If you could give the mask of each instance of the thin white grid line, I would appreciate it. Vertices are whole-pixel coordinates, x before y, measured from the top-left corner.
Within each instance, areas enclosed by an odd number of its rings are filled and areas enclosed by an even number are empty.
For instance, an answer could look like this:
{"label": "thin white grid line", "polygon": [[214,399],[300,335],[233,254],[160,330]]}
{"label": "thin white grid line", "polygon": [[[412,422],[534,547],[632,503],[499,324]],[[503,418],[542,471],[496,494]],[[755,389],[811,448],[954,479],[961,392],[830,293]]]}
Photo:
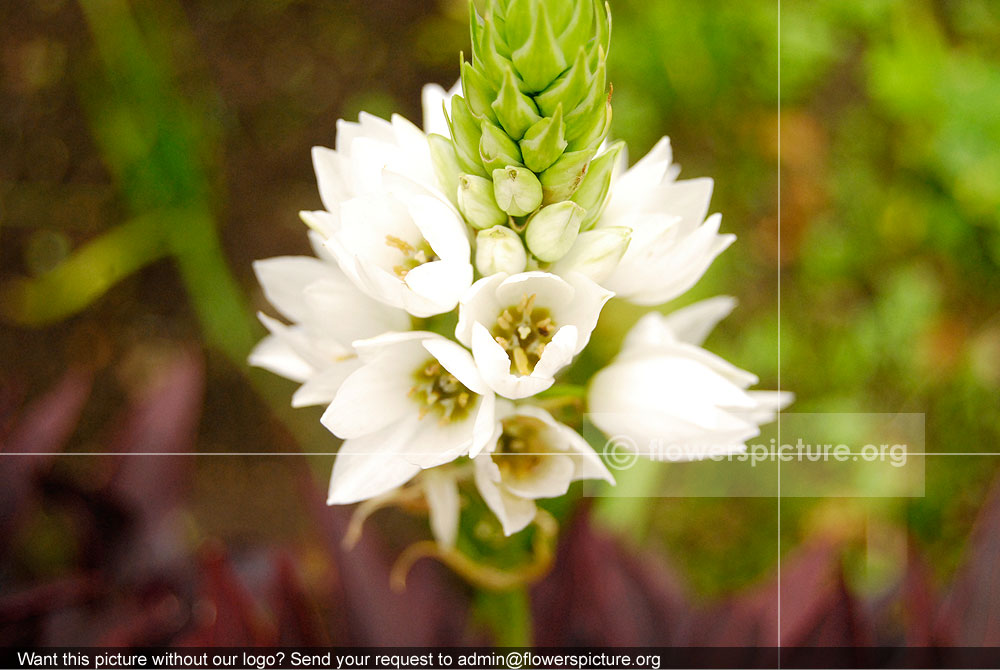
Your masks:
{"label": "thin white grid line", "polygon": [[[185,452],[0,452],[0,457],[20,457],[91,456],[333,456],[343,453],[347,455],[371,455],[366,453],[356,452],[300,452],[296,451],[282,452],[207,452],[187,451]],[[862,452],[841,452],[837,454],[831,453],[829,458],[817,459],[806,457],[796,458],[786,453],[782,458],[756,459],[765,460],[807,462],[830,462],[842,457],[857,457],[874,463],[891,460],[888,456],[878,455]],[[906,452],[905,457],[940,457],[965,456],[1000,457],[1000,452]],[[520,452],[503,454],[504,457],[516,456],[575,455],[571,452]],[[743,462],[754,460],[753,453],[740,453],[720,455],[722,459]],[[395,452],[387,455],[433,455],[438,452]],[[653,462],[687,462],[655,458],[649,458]],[[647,456],[635,452],[634,456]],[[710,460],[714,457],[710,456],[703,460]],[[772,452],[772,456],[778,455]]]}

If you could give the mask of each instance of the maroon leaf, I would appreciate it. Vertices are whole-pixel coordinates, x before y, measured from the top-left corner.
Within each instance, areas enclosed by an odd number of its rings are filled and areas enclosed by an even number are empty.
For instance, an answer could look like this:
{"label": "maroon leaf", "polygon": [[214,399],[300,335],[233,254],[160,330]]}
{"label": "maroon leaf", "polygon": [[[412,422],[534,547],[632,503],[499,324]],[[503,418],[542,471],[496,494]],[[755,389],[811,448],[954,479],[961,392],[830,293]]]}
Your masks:
{"label": "maroon leaf", "polygon": [[623,548],[611,537],[595,530],[589,522],[586,510],[578,512],[564,532],[553,571],[531,590],[535,643],[547,646],[595,645],[600,646],[674,646],[686,637],[691,615],[680,588],[669,570],[649,557],[641,557]]}
{"label": "maroon leaf", "polygon": [[1000,646],[1000,478],[996,479],[975,523],[966,549],[964,562],[956,574],[946,595],[935,625],[935,637],[938,644],[965,647],[990,646]]}
{"label": "maroon leaf", "polygon": [[21,515],[31,501],[36,478],[50,467],[54,453],[60,451],[77,426],[80,415],[91,388],[92,374],[82,369],[73,369],[68,372],[59,383],[42,397],[32,402],[11,430],[6,440],[0,444],[0,458],[3,464],[0,470],[0,555]]}
{"label": "maroon leaf", "polygon": [[329,646],[332,641],[315,602],[308,595],[292,557],[283,551],[275,560],[275,573],[271,588],[271,600],[275,618],[279,625],[278,636],[278,643],[283,646]]}
{"label": "maroon leaf", "polygon": [[271,646],[277,643],[277,632],[273,621],[268,618],[259,604],[234,572],[221,544],[211,543],[203,547],[199,561],[202,569],[202,584],[199,595],[193,607],[193,629],[178,642],[186,646]]}

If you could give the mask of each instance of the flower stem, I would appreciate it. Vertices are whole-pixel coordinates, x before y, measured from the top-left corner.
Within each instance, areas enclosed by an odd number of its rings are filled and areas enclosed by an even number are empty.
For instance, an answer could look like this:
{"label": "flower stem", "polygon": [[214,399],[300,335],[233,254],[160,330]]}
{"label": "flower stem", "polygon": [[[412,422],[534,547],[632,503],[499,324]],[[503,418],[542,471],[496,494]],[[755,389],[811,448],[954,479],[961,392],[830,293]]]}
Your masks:
{"label": "flower stem", "polygon": [[494,644],[503,647],[528,647],[532,645],[532,619],[530,609],[530,599],[526,586],[521,588],[504,591],[491,591],[481,590],[477,592],[474,604],[475,617],[492,631]]}

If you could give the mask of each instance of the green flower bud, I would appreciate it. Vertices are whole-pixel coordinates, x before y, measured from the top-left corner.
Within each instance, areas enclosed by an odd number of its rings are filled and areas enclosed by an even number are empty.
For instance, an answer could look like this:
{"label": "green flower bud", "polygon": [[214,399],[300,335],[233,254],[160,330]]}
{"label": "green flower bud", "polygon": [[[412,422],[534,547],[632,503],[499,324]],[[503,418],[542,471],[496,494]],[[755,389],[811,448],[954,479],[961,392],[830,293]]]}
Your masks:
{"label": "green flower bud", "polygon": [[569,201],[565,201],[543,207],[528,222],[525,234],[528,249],[541,261],[552,262],[559,260],[570,250],[577,238],[585,212],[579,205]]}
{"label": "green flower bud", "polygon": [[549,269],[558,274],[574,271],[582,273],[597,283],[601,283],[609,277],[618,265],[627,250],[631,235],[631,229],[621,226],[614,226],[581,233],[568,253]]}
{"label": "green flower bud", "polygon": [[573,195],[571,199],[585,209],[587,213],[581,225],[581,230],[589,230],[596,222],[604,211],[612,177],[625,143],[621,141],[615,143],[603,153],[591,161],[586,174],[580,185]]}
{"label": "green flower bud", "polygon": [[553,116],[544,118],[540,120],[529,128],[519,144],[526,167],[537,173],[541,172],[553,164],[562,154],[567,145],[564,135],[564,125],[562,117],[562,105],[558,104]]}
{"label": "green flower bud", "polygon": [[[525,166],[536,174],[546,188],[546,203],[568,199],[579,184],[590,160],[606,137],[611,119],[606,72],[606,57],[610,35],[610,14],[602,0],[490,0],[481,16],[470,1],[472,60],[462,66],[463,95],[467,102],[452,112],[452,130],[459,162],[466,173],[484,176],[507,165]],[[478,162],[481,169],[473,169],[470,162]]]}
{"label": "green flower bud", "polygon": [[469,224],[478,229],[484,229],[505,224],[508,218],[506,213],[499,208],[495,199],[493,183],[488,179],[472,175],[463,175],[458,179],[457,198],[457,206]]}
{"label": "green flower bud", "polygon": [[518,140],[522,138],[526,130],[541,119],[537,112],[537,108],[533,100],[520,91],[513,71],[509,67],[506,71],[503,83],[499,92],[492,104],[492,108],[501,125],[511,139]]}
{"label": "green flower bud", "polygon": [[494,185],[494,193],[497,203],[501,209],[511,216],[524,216],[534,211],[542,203],[542,187],[535,175],[526,168],[511,165],[504,168],[494,170],[492,174]]}
{"label": "green flower bud", "polygon": [[524,271],[527,264],[527,255],[520,237],[512,230],[504,226],[496,226],[482,231],[477,234],[475,260],[476,267],[482,275],[486,276],[502,272],[509,274],[516,274]]}
{"label": "green flower bud", "polygon": [[508,15],[509,24],[515,31],[519,24],[525,24],[524,18],[529,20],[530,31],[519,48],[512,51],[511,58],[528,90],[532,92],[539,92],[543,90],[567,68],[567,60],[558,43],[545,4],[528,0],[515,0],[510,3]]}
{"label": "green flower bud", "polygon": [[562,201],[568,199],[580,185],[587,171],[591,153],[587,151],[564,152],[560,159],[542,173],[539,177],[544,193],[544,202],[548,204]]}
{"label": "green flower bud", "polygon": [[[472,112],[467,103],[461,96],[456,95],[452,97],[451,114],[448,121],[454,143],[459,164],[465,172],[485,177],[487,173],[481,162],[478,150],[482,134],[481,123]],[[475,147],[477,151],[471,151],[469,147]]]}
{"label": "green flower bud", "polygon": [[457,206],[456,192],[462,172],[454,146],[451,140],[436,134],[429,134],[428,139],[432,163],[440,185],[451,201]]}
{"label": "green flower bud", "polygon": [[463,60],[460,71],[463,90],[469,107],[473,113],[481,117],[485,117],[494,123],[499,123],[493,110],[492,105],[497,95],[497,90],[481,72],[477,70],[469,63]]}
{"label": "green flower bud", "polygon": [[585,97],[591,82],[591,77],[586,50],[581,46],[572,67],[543,92],[535,97],[535,101],[540,111],[547,116],[553,115],[557,106],[561,105],[573,110]]}
{"label": "green flower bud", "polygon": [[483,122],[481,139],[479,145],[479,153],[482,164],[488,171],[494,171],[510,165],[521,165],[522,159],[518,145],[499,128],[487,122]]}

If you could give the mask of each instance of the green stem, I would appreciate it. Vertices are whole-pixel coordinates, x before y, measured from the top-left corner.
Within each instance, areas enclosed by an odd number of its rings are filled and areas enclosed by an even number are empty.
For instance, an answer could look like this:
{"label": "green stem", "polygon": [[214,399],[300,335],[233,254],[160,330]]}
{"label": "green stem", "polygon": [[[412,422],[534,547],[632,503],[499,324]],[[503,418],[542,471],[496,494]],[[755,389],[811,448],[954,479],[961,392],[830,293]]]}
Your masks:
{"label": "green stem", "polygon": [[206,213],[196,211],[174,221],[170,231],[170,245],[183,281],[196,311],[207,342],[224,353],[235,365],[246,369],[246,358],[253,344],[257,330],[245,297],[230,271],[222,252],[212,217]]}
{"label": "green stem", "polygon": [[569,397],[574,398],[585,398],[587,393],[586,387],[582,385],[563,383],[559,383],[533,396],[538,399],[561,398]]}
{"label": "green stem", "polygon": [[477,591],[474,603],[474,610],[477,620],[483,623],[493,632],[495,645],[502,647],[531,647],[533,638],[529,596],[526,587],[504,591]]}
{"label": "green stem", "polygon": [[166,254],[167,248],[162,231],[162,222],[165,216],[157,213],[141,216],[122,224],[85,245],[53,270],[38,278],[17,278],[0,285],[0,316],[20,326],[38,327],[52,324],[82,311],[122,279]]}

